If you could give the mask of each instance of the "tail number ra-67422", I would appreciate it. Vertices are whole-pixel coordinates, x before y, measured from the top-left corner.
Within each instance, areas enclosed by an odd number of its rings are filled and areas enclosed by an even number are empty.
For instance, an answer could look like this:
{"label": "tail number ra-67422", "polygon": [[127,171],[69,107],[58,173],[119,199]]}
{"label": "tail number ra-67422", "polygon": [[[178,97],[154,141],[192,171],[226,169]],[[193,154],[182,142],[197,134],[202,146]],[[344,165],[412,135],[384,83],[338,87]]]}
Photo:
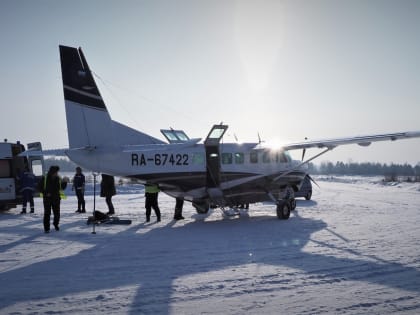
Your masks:
{"label": "tail number ra-67422", "polygon": [[132,166],[144,166],[152,164],[156,166],[175,165],[181,166],[184,165],[189,165],[188,160],[188,154],[165,154],[167,153],[159,154],[154,154],[154,156],[147,157],[143,154],[131,153],[131,162]]}

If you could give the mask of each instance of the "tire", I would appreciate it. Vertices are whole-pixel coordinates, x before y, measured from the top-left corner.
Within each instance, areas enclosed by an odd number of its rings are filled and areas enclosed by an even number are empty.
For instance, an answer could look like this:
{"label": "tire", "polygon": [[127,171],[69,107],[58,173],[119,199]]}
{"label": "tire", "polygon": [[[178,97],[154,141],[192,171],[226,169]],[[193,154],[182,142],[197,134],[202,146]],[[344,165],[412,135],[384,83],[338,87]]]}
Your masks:
{"label": "tire", "polygon": [[297,203],[295,198],[294,198],[290,200],[290,203],[291,211],[294,211],[296,209]]}
{"label": "tire", "polygon": [[312,195],[312,190],[309,190],[306,195],[305,198],[306,200],[310,200]]}
{"label": "tire", "polygon": [[278,205],[277,206],[277,216],[279,219],[286,220],[290,217],[291,207],[289,202],[283,201],[279,201]]}

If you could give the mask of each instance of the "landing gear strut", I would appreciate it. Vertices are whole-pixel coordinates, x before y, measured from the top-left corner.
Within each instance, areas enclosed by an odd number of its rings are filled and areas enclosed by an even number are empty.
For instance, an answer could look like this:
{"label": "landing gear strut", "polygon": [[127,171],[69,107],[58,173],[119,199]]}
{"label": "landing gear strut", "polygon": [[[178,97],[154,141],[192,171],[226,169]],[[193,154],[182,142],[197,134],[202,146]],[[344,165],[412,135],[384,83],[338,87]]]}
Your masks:
{"label": "landing gear strut", "polygon": [[276,211],[277,213],[277,217],[280,219],[287,220],[290,216],[291,211],[295,210],[296,206],[296,201],[294,197],[294,193],[292,188],[291,187],[287,187],[282,199],[278,199],[277,200],[271,192],[267,192],[268,196],[275,202],[277,206]]}
{"label": "landing gear strut", "polygon": [[192,202],[193,207],[195,208],[197,213],[200,214],[207,214],[209,210],[210,204],[206,202]]}

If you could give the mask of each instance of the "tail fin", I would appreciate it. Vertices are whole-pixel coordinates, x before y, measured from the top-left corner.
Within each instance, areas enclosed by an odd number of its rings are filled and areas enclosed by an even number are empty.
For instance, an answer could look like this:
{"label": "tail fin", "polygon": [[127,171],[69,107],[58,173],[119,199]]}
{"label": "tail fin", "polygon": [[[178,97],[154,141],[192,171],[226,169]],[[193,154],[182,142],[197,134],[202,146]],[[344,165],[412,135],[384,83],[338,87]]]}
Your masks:
{"label": "tail fin", "polygon": [[59,45],[60,55],[67,124],[69,145],[70,148],[109,146],[128,144],[139,144],[162,143],[162,141],[121,124],[113,121],[110,116],[81,49]]}

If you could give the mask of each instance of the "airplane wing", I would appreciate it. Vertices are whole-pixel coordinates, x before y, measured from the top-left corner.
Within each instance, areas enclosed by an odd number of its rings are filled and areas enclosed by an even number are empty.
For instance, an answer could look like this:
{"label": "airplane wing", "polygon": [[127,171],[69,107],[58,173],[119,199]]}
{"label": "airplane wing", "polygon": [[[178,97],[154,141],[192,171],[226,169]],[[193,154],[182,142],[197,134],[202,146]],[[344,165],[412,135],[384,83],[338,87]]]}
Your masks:
{"label": "airplane wing", "polygon": [[403,139],[413,138],[420,137],[420,131],[412,131],[410,132],[403,132],[397,133],[381,134],[361,136],[350,137],[330,139],[307,141],[295,143],[287,144],[281,147],[285,150],[293,150],[313,148],[323,148],[332,149],[338,146],[342,145],[353,144],[357,144],[361,146],[369,146],[372,142],[385,141],[393,141]]}

